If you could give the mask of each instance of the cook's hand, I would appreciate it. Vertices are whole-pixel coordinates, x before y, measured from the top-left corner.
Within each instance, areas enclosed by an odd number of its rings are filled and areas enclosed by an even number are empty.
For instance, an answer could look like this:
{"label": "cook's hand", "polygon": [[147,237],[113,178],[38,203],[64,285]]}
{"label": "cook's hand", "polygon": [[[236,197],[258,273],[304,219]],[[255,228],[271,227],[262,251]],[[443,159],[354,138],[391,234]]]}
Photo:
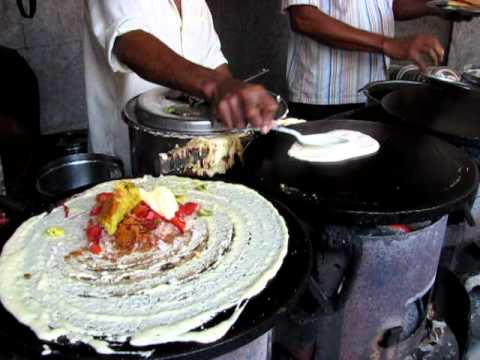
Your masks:
{"label": "cook's hand", "polygon": [[384,40],[383,47],[384,53],[388,56],[400,60],[411,60],[424,72],[428,66],[441,64],[445,51],[439,40],[435,36],[427,35],[416,35],[418,36],[403,38],[387,38]]}
{"label": "cook's hand", "polygon": [[278,104],[271,96],[264,87],[260,85],[250,84],[231,78],[222,78],[224,79],[207,81],[203,86],[204,91],[208,100],[210,101],[219,120],[223,122],[228,128],[245,128],[249,122],[253,127],[258,128],[265,134],[272,128],[274,116],[278,108]]}

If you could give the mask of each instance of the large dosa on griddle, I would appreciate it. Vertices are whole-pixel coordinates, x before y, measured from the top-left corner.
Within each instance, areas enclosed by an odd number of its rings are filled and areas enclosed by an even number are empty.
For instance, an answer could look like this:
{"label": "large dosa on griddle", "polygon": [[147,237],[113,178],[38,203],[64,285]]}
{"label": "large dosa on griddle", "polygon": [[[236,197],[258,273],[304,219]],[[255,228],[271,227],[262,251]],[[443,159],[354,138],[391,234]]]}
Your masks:
{"label": "large dosa on griddle", "polygon": [[[185,178],[171,177],[156,178],[146,177],[134,181],[137,186],[150,190],[158,185],[166,186],[174,192],[200,204],[202,208],[211,210],[212,216],[195,218],[188,231],[168,246],[146,252],[134,253],[112,260],[86,252],[78,256],[70,256],[74,251],[86,243],[85,228],[96,194],[112,190],[116,182],[102,184],[69,201],[67,205],[70,210],[67,219],[62,208],[33,218],[22,225],[4,247],[0,260],[0,299],[4,307],[21,322],[33,329],[39,338],[46,341],[55,341],[61,336],[65,336],[72,342],[78,341],[92,345],[101,353],[110,353],[109,342],[127,342],[136,347],[176,341],[212,342],[223,336],[241,312],[246,301],[260,292],[277,273],[286,254],[288,242],[288,234],[284,220],[270,203],[255,192],[243,186],[216,182],[201,182]],[[199,328],[220,313],[231,308],[236,309],[230,317],[213,328]],[[60,226],[66,231],[63,238],[47,237],[44,232],[53,226]]]}

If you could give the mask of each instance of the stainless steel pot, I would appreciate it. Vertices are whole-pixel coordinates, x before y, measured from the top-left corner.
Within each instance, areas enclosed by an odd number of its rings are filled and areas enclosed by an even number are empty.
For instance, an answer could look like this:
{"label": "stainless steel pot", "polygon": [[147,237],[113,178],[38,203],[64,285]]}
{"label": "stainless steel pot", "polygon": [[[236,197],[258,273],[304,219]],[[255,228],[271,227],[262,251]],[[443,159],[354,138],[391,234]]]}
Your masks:
{"label": "stainless steel pot", "polygon": [[110,156],[99,154],[90,154],[84,153],[65,156],[51,162],[41,169],[36,184],[37,189],[40,194],[47,199],[52,200],[56,200],[68,197],[89,187],[107,181],[122,178],[124,175],[123,165],[121,160]]}
{"label": "stainless steel pot", "polygon": [[[169,100],[158,90],[154,89],[130,100],[126,105],[122,115],[129,128],[132,168],[133,176],[142,176],[146,174],[157,176],[167,174],[172,174],[172,166],[165,166],[165,161],[161,161],[161,156],[178,147],[182,147],[191,140],[197,137],[211,138],[227,134],[236,134],[243,135],[241,141],[245,147],[253,137],[253,132],[248,132],[244,130],[229,130],[213,119],[208,109],[200,109],[200,114],[189,116],[182,116],[170,113],[167,108],[173,105],[186,106],[180,102]],[[279,100],[280,108],[277,114],[276,119],[285,117],[288,112],[288,107],[285,101],[276,95],[271,94]],[[176,171],[175,175],[184,175]]]}

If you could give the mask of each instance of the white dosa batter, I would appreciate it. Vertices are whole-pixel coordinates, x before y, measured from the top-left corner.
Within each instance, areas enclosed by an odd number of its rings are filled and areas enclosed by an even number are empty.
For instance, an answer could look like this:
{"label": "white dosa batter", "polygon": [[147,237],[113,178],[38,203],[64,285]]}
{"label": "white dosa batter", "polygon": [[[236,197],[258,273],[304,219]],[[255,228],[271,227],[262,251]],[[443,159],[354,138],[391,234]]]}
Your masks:
{"label": "white dosa batter", "polygon": [[[71,259],[64,256],[87,244],[85,229],[97,193],[112,191],[116,182],[102,184],[67,202],[71,214],[66,219],[62,207],[31,219],[22,225],[4,247],[0,259],[0,300],[4,307],[22,323],[30,327],[41,340],[55,342],[60,336],[66,336],[71,343],[80,342],[91,345],[100,353],[115,353],[109,343],[128,342],[135,347],[180,341],[213,342],[225,335],[241,313],[249,299],[261,292],[280,269],[288,248],[288,231],[284,220],[270,203],[255,192],[243,186],[216,182],[201,182],[185,178],[169,177],[131,180],[138,186],[149,191],[158,186],[164,186],[211,211],[211,216],[198,218],[192,226],[192,238],[177,249],[130,254],[113,262],[90,253]],[[229,309],[234,309],[233,314],[215,326],[199,328],[217,315]],[[48,237],[45,233],[51,226],[61,226],[66,234],[60,238]]]}
{"label": "white dosa batter", "polygon": [[320,146],[313,146],[303,145],[297,142],[294,143],[288,152],[289,156],[302,161],[321,163],[329,163],[340,162],[371,155],[376,153],[380,148],[379,142],[370,136],[360,132],[351,130],[345,130],[336,130],[324,133],[325,139]]}

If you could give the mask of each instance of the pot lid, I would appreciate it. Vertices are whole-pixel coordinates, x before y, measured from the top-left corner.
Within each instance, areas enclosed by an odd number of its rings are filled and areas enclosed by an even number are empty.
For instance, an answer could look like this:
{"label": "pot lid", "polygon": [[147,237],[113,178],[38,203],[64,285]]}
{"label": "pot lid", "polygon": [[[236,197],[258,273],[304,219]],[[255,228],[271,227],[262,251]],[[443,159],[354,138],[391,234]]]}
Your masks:
{"label": "pot lid", "polygon": [[[146,92],[130,100],[127,104],[123,112],[125,121],[130,124],[140,125],[149,129],[154,130],[170,132],[178,132],[192,134],[203,134],[225,132],[240,131],[237,129],[228,129],[221,123],[215,119],[208,104],[189,105],[187,101],[181,98],[173,99],[167,97],[164,90],[160,88],[156,88]],[[272,96],[278,100],[280,106],[275,117],[276,120],[283,118],[288,114],[288,107],[285,101],[278,95],[271,93]]]}
{"label": "pot lid", "polygon": [[431,87],[418,87],[414,88],[402,89],[391,93],[385,96],[382,101],[382,105],[385,110],[392,115],[398,118],[398,122],[433,132],[438,135],[443,135],[453,142],[463,145],[480,147],[480,124],[478,121],[478,114],[480,99],[480,93],[476,93],[460,91],[451,91],[429,88]]}
{"label": "pot lid", "polygon": [[359,224],[388,224],[417,222],[448,214],[455,210],[462,209],[468,200],[475,195],[478,184],[478,172],[474,163],[463,151],[436,137],[408,129],[376,122],[353,120],[320,120],[292,126],[304,134],[321,133],[339,129],[359,131],[372,137],[380,143],[380,150],[371,156],[338,163],[314,163],[298,160],[289,156],[288,152],[294,141],[293,137],[273,132],[256,139],[248,146],[244,154],[245,167],[253,186],[277,196],[296,210],[321,220]]}

